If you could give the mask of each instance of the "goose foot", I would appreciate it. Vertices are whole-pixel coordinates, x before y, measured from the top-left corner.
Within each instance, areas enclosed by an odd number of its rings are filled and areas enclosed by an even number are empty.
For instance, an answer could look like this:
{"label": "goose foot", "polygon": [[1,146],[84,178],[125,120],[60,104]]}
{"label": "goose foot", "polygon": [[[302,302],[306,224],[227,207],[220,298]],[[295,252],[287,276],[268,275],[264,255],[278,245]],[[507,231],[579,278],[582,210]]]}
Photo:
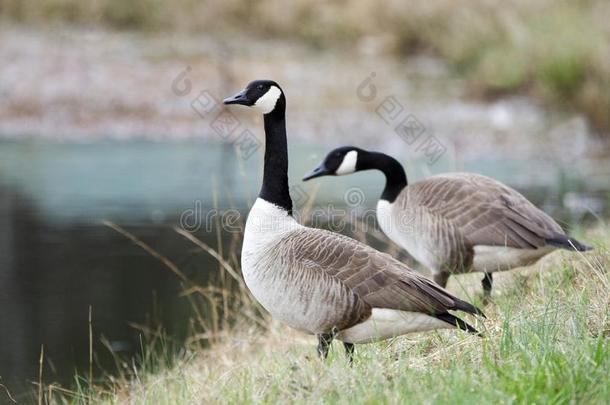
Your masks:
{"label": "goose foot", "polygon": [[490,273],[486,272],[485,274],[484,272],[484,278],[482,279],[483,295],[483,303],[484,305],[488,304],[491,300],[491,293],[493,282],[493,278],[492,273]]}
{"label": "goose foot", "polygon": [[334,338],[334,334],[332,333],[326,333],[322,334],[317,334],[318,340],[317,350],[318,356],[322,359],[326,359],[328,355],[329,348],[331,343]]}
{"label": "goose foot", "polygon": [[344,342],[343,344],[345,349],[346,355],[348,359],[350,366],[353,364],[354,348],[354,344],[352,343]]}

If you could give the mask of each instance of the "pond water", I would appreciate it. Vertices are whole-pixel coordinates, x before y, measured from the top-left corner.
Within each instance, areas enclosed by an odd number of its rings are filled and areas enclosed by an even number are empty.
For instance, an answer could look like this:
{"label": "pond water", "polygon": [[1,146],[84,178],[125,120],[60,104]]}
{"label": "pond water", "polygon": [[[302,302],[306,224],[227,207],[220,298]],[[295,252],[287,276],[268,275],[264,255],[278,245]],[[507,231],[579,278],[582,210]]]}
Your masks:
{"label": "pond water", "polygon": [[[75,373],[87,371],[89,351],[88,322],[89,306],[93,314],[93,343],[97,375],[102,368],[111,372],[114,364],[110,351],[101,343],[106,339],[114,351],[128,358],[139,351],[139,331],[134,325],[161,324],[170,336],[181,342],[187,332],[192,309],[188,299],[180,295],[182,288],[179,279],[158,261],[101,221],[108,220],[117,223],[172,260],[191,278],[204,285],[215,280],[218,264],[175,232],[172,227],[182,224],[195,230],[198,237],[213,247],[217,246],[217,229],[204,226],[207,213],[214,209],[234,209],[244,214],[257,193],[260,182],[262,150],[247,159],[240,159],[233,148],[221,143],[185,142],[181,143],[142,141],[79,143],[31,140],[27,141],[0,141],[0,380],[18,397],[28,397],[38,376],[40,350],[44,344],[44,382],[69,384]],[[587,161],[577,161],[567,166],[552,165],[543,160],[533,161],[486,159],[461,160],[460,168],[489,175],[513,185],[567,226],[588,218],[608,214],[608,190],[586,181]],[[297,210],[307,197],[315,195],[316,206],[332,203],[334,207],[354,208],[344,200],[346,193],[356,185],[361,189],[363,207],[373,208],[383,185],[380,173],[362,173],[352,176],[301,183],[300,178],[322,158],[329,148],[321,145],[292,144],[290,151],[290,177]],[[407,169],[409,179],[416,180],[431,174],[455,169],[453,159],[443,156],[435,165],[428,165],[423,157],[410,159]],[[223,232],[225,243],[231,236]]]}

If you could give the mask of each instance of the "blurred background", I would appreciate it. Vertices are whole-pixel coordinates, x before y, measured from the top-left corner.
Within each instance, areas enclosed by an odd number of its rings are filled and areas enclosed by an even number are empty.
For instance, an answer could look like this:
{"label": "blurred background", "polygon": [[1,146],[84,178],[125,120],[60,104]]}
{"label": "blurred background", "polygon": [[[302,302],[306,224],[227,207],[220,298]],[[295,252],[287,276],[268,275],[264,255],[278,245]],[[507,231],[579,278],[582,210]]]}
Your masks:
{"label": "blurred background", "polygon": [[[246,214],[260,187],[263,133],[261,117],[248,109],[225,110],[219,102],[254,79],[269,78],[280,82],[286,94],[292,194],[298,211],[312,206],[344,208],[361,213],[374,207],[384,183],[379,172],[303,183],[299,179],[333,147],[351,144],[386,152],[403,162],[410,182],[444,171],[472,171],[491,176],[516,188],[569,229],[609,216],[610,197],[610,3],[602,0],[495,0],[416,2],[305,1],[189,0],[0,0],[0,381],[16,398],[28,398],[38,381],[72,386],[88,368],[91,342],[95,378],[130,367],[130,359],[141,355],[142,339],[158,339],[169,358],[192,343],[206,344],[208,328],[219,328],[213,306],[217,296],[212,287],[232,288],[215,259],[173,229],[185,228],[238,269],[243,214],[236,220],[237,232],[223,231],[224,212]],[[191,281],[208,289],[195,297],[169,268],[125,235],[129,234],[166,257]],[[384,238],[364,236],[371,245],[384,247]],[[354,186],[361,194],[356,207],[348,197]]]}

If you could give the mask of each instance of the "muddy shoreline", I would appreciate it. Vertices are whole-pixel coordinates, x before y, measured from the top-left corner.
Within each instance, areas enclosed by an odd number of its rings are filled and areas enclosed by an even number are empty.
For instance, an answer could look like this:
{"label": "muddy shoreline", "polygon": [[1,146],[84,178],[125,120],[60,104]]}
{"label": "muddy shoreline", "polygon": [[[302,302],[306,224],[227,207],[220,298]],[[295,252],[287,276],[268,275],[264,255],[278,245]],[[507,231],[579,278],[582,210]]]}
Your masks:
{"label": "muddy shoreline", "polygon": [[[37,31],[13,26],[0,30],[0,59],[6,62],[0,66],[0,138],[65,140],[87,142],[105,139],[127,139],[142,138],[162,141],[201,140],[222,140],[212,123],[223,108],[218,106],[206,116],[194,107],[202,97],[211,97],[217,101],[254,77],[272,77],[282,83],[289,97],[289,128],[291,137],[300,141],[332,145],[354,143],[410,153],[417,147],[400,136],[399,126],[403,121],[429,137],[434,137],[458,159],[472,154],[490,156],[500,152],[523,156],[544,156],[565,161],[587,155],[600,149],[601,141],[592,136],[583,116],[545,110],[525,97],[509,97],[486,103],[468,100],[464,83],[453,77],[439,60],[425,57],[396,60],[355,50],[319,51],[288,42],[250,40],[243,38],[192,37],[181,34],[163,36],[67,28]],[[236,111],[234,119],[257,135],[258,119],[245,111]],[[370,78],[376,92],[373,99],[359,95],[359,87]]]}

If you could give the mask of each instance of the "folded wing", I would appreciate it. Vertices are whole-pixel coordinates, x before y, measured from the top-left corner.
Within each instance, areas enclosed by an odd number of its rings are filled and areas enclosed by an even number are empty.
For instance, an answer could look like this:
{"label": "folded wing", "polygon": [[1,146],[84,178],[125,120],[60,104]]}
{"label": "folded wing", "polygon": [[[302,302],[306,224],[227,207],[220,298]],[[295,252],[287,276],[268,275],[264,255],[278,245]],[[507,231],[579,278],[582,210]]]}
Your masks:
{"label": "folded wing", "polygon": [[463,173],[436,176],[409,186],[408,198],[411,203],[423,206],[433,215],[438,215],[453,224],[471,245],[505,246],[524,249],[534,249],[549,245],[550,241],[565,234],[561,228],[553,219],[530,202],[518,192],[490,178],[479,175]]}
{"label": "folded wing", "polygon": [[[460,310],[470,313],[482,314],[479,310],[470,304],[454,296],[434,283],[388,255],[352,239],[338,234],[318,229],[304,228],[290,234],[282,243],[290,246],[282,249],[289,253],[290,257],[283,258],[290,261],[296,266],[295,271],[303,272],[302,276],[311,279],[325,280],[325,282],[318,281],[318,288],[326,289],[327,298],[331,303],[343,294],[343,288],[356,297],[356,302],[363,304],[356,314],[338,314],[338,318],[351,318],[349,323],[341,325],[344,329],[361,321],[370,314],[370,308],[384,308],[435,315],[446,314],[448,310]],[[352,304],[352,309],[359,306]]]}

